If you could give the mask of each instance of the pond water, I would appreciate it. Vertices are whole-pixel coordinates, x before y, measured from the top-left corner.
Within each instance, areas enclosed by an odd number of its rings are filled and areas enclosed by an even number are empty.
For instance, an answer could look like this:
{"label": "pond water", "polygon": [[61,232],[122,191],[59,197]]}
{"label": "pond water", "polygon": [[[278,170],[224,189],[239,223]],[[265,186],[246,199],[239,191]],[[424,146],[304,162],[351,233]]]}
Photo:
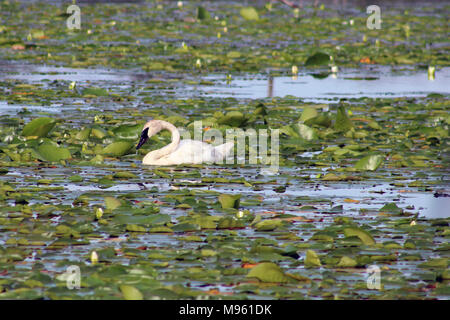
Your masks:
{"label": "pond water", "polygon": [[231,82],[227,83],[226,78],[222,75],[212,75],[204,78],[216,83],[211,86],[203,86],[198,88],[199,93],[212,97],[234,97],[255,99],[290,96],[298,97],[305,101],[317,102],[333,100],[367,97],[373,98],[394,97],[418,97],[433,93],[450,94],[450,67],[438,69],[433,80],[429,79],[427,70],[411,70],[405,69],[393,70],[388,67],[377,66],[358,69],[344,69],[335,73],[301,72],[296,76],[241,76],[233,77]]}
{"label": "pond water", "polygon": [[[174,177],[166,178],[155,168],[142,166],[141,157],[134,154],[118,159],[107,158],[101,166],[72,163],[64,165],[19,165],[1,176],[1,181],[12,185],[25,193],[34,192],[34,197],[27,199],[30,206],[48,206],[52,216],[48,223],[52,229],[61,224],[75,223],[73,217],[83,218],[87,225],[94,225],[94,230],[71,244],[46,250],[41,253],[33,247],[19,269],[26,273],[37,262],[43,263],[47,272],[61,275],[67,265],[84,261],[88,267],[90,251],[114,250],[120,253],[110,259],[117,265],[133,267],[135,256],[144,248],[177,254],[177,262],[167,267],[156,260],[155,264],[164,275],[160,276],[165,285],[180,283],[169,274],[174,270],[186,276],[185,268],[195,269],[199,265],[183,256],[198,251],[206,242],[186,241],[181,237],[200,234],[202,239],[228,237],[244,243],[251,241],[272,241],[284,247],[293,244],[313,242],[316,250],[328,250],[323,242],[314,242],[314,234],[309,228],[320,231],[332,226],[336,216],[345,216],[365,225],[372,225],[385,203],[394,203],[411,217],[417,215],[415,219],[425,221],[450,217],[450,197],[436,197],[428,190],[409,187],[422,177],[399,169],[387,168],[366,176],[360,181],[326,182],[316,178],[337,167],[315,167],[316,161],[325,154],[322,147],[299,153],[304,164],[297,166],[280,166],[278,174],[262,175],[259,167],[248,165],[237,167],[170,168],[161,172]],[[104,88],[119,96],[140,95],[180,101],[205,101],[209,103],[229,98],[237,102],[259,99],[267,103],[273,97],[292,96],[308,102],[334,102],[342,98],[361,98],[424,97],[431,93],[449,94],[450,68],[437,69],[435,80],[428,79],[426,70],[413,70],[409,68],[368,67],[360,70],[344,69],[335,74],[318,77],[319,71],[300,71],[296,79],[289,76],[235,75],[228,84],[225,75],[194,75],[152,74],[139,71],[104,69],[79,69],[45,66],[10,64],[0,75],[0,80],[37,84],[46,89],[67,88],[72,81],[76,82],[77,90],[92,86]],[[174,205],[187,200],[170,201],[183,195],[192,206],[192,197],[212,207],[217,204],[217,194],[238,193],[242,195],[241,206],[252,214],[267,217],[290,215],[306,225],[295,224],[296,228],[290,235],[302,237],[300,241],[280,240],[276,237],[284,232],[259,232],[250,227],[226,231],[233,236],[224,235],[223,230],[204,230],[184,233],[129,233],[117,223],[101,225],[91,217],[95,207],[104,206],[104,197],[131,197],[131,210],[159,203],[159,213],[179,222],[197,210],[196,205],[191,213]],[[140,100],[112,102],[106,98],[85,98],[80,94],[74,98],[54,96],[49,103],[33,103],[0,101],[0,114],[5,118],[32,118],[39,114],[56,116],[75,128],[92,125],[94,115],[104,113],[119,124],[132,113],[139,117],[141,113],[157,107],[159,103],[144,103]],[[397,220],[389,218],[374,225],[373,231],[380,246],[367,252],[371,254],[386,254],[382,244],[394,240],[403,245],[401,232],[391,226]],[[388,267],[393,270],[404,272],[410,281],[415,282],[422,278],[416,262],[404,260]],[[434,172],[428,176],[429,168],[423,166],[420,171],[426,184],[430,182],[445,194],[449,193],[445,175]],[[365,281],[364,268],[336,273],[337,282],[354,285]],[[199,290],[219,289],[223,293],[231,295],[234,289],[228,282],[208,283],[190,279],[190,286]],[[278,264],[284,268],[294,268],[315,279],[325,277],[313,270],[281,259]],[[217,176],[250,181],[255,184],[250,188],[239,182],[205,182],[205,178],[217,179]],[[107,177],[119,170],[134,174],[135,178],[117,180]],[[435,256],[434,250],[428,249],[411,251],[426,260]],[[252,299],[272,299],[270,292],[261,291],[247,294]],[[0,236],[0,244],[5,247],[15,233],[3,232]],[[36,224],[46,219],[47,212],[34,212],[32,221]],[[90,204],[85,211],[75,204],[77,200],[86,196]],[[39,239],[49,245],[53,244],[54,236],[50,233],[44,233]],[[392,290],[402,288],[399,284],[387,280],[384,288]],[[445,238],[435,237],[435,247],[445,245]],[[78,297],[90,296],[90,287],[78,293]],[[18,204],[16,198],[4,202],[12,208]],[[74,183],[66,178],[77,174],[81,178]],[[392,185],[391,173],[395,182],[398,176],[402,185]],[[208,209],[212,215],[224,214],[216,209]],[[234,258],[234,267],[239,267],[243,261]],[[114,213],[105,213],[106,219],[114,219]],[[304,259],[306,254],[299,249],[299,258]],[[370,295],[375,293],[362,290],[359,294]],[[298,291],[305,295],[306,289],[299,287]],[[188,177],[192,172],[197,173],[195,178]],[[144,257],[145,263],[155,263]],[[279,186],[286,186],[285,190],[279,191]],[[126,255],[123,250],[134,250]],[[81,210],[74,214],[70,210]],[[215,109],[209,105],[204,108]]]}

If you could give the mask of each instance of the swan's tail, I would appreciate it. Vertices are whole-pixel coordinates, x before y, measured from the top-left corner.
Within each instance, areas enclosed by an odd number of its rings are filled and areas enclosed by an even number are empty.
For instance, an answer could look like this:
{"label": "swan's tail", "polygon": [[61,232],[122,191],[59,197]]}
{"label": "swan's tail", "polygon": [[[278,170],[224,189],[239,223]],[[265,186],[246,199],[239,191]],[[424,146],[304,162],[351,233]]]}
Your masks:
{"label": "swan's tail", "polygon": [[217,154],[217,161],[221,161],[225,159],[230,153],[234,146],[234,142],[227,142],[229,143],[222,144],[215,147],[214,148]]}

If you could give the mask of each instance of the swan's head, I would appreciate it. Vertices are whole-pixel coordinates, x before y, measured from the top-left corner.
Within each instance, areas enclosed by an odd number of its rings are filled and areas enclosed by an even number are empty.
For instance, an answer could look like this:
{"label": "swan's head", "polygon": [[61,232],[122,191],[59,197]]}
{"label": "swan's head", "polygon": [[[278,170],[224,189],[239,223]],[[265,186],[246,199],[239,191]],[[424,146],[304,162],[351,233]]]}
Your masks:
{"label": "swan's head", "polygon": [[136,146],[136,150],[142,147],[142,146],[149,138],[150,137],[154,135],[161,130],[161,125],[159,120],[150,120],[144,125],[138,145]]}

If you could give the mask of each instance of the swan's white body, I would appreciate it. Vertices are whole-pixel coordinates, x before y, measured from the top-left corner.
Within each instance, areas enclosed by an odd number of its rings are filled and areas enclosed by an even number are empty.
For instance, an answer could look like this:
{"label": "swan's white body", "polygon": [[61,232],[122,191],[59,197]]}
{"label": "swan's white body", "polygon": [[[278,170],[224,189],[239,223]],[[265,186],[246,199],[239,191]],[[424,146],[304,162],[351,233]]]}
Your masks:
{"label": "swan's white body", "polygon": [[223,161],[230,153],[234,145],[234,142],[229,142],[215,147],[210,144],[201,141],[186,139],[180,141],[180,135],[178,129],[168,122],[160,120],[151,120],[144,126],[140,141],[138,148],[151,136],[164,129],[169,130],[172,134],[172,142],[168,145],[160,149],[148,153],[143,159],[143,165],[156,165],[160,166],[169,165],[190,164],[213,163],[218,163]]}

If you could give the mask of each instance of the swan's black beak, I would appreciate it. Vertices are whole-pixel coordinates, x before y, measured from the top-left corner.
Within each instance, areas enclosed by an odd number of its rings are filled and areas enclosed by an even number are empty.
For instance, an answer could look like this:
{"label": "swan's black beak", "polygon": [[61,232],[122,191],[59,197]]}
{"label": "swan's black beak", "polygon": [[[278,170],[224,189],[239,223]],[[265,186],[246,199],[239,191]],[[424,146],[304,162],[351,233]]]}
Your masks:
{"label": "swan's black beak", "polygon": [[148,136],[148,132],[149,128],[147,128],[143,130],[141,134],[140,140],[137,146],[136,145],[136,150],[137,150],[147,141],[149,137]]}

